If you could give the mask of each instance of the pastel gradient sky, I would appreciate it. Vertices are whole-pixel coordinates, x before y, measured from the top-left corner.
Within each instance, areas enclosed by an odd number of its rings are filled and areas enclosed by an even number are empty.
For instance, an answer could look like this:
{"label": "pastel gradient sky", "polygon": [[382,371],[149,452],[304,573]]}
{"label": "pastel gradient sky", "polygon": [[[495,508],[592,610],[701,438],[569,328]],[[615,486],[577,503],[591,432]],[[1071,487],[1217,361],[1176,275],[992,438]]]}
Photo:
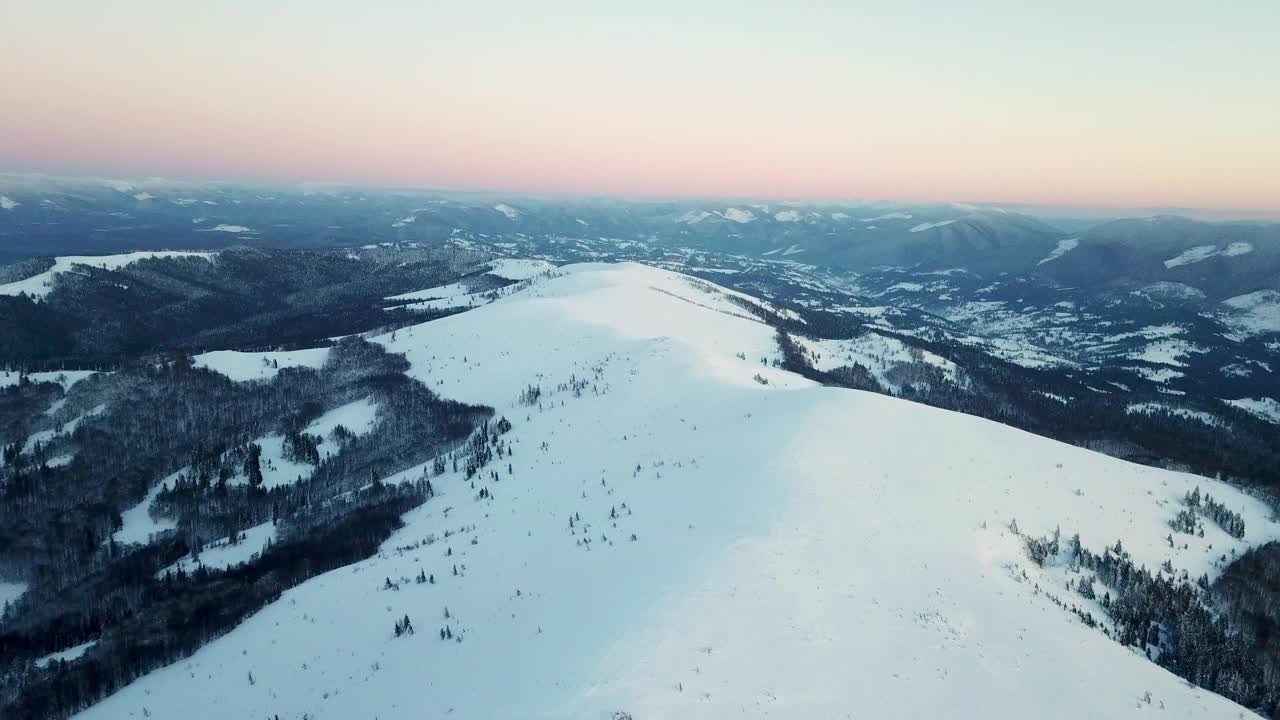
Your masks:
{"label": "pastel gradient sky", "polygon": [[1176,206],[1228,210],[1280,210],[1280,3],[1276,0],[1071,0],[763,2],[508,0],[256,0],[7,0],[0,12],[0,170],[233,179],[304,180],[536,192],[834,199],[953,200],[1093,206]]}

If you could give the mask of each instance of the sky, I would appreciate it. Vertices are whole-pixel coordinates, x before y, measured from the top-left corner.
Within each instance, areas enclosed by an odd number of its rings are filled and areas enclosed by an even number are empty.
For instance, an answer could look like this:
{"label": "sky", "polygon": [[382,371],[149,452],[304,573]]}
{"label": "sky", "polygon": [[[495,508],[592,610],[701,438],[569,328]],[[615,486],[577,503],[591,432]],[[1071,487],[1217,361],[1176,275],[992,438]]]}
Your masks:
{"label": "sky", "polygon": [[0,171],[357,183],[522,192],[797,199],[1002,202],[1081,207],[1181,207],[1233,211],[1280,211],[1280,3],[1275,0],[872,1],[780,2],[501,0],[279,0],[192,2],[181,0],[7,0],[0,12]]}

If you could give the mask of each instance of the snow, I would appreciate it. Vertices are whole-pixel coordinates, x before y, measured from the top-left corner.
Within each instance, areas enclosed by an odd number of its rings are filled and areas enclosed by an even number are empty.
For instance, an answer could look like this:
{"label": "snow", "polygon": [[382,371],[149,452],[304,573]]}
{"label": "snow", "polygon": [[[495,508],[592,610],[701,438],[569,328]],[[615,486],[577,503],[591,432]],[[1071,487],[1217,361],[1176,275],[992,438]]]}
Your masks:
{"label": "snow", "polygon": [[1197,420],[1206,424],[1214,426],[1222,424],[1220,420],[1210,413],[1157,403],[1148,403],[1129,404],[1126,408],[1126,413],[1131,414],[1139,413],[1144,414],[1152,414],[1158,412],[1168,412],[1181,417]]}
{"label": "snow", "polygon": [[44,667],[52,662],[59,661],[69,662],[82,656],[85,652],[96,644],[97,640],[93,640],[65,649],[61,651],[49,654],[35,660],[34,663],[37,667]]}
{"label": "snow", "polygon": [[[69,390],[73,385],[97,372],[92,370],[64,370],[62,371],[54,371],[26,373],[31,382],[53,382],[61,385],[64,391]],[[7,387],[18,383],[23,373],[16,371],[8,371],[0,370],[0,388]]]}
{"label": "snow", "polygon": [[489,273],[508,280],[518,281],[530,279],[542,274],[555,270],[556,266],[548,261],[532,259],[512,258],[500,258],[491,262]]}
{"label": "snow", "polygon": [[716,214],[723,218],[737,223],[744,224],[755,220],[755,215],[751,211],[737,208],[728,208],[723,213],[717,212]]}
{"label": "snow", "polygon": [[159,492],[167,486],[171,489],[176,481],[187,470],[185,468],[166,477],[150,489],[138,504],[122,513],[122,527],[113,534],[114,541],[121,544],[148,544],[155,534],[176,528],[176,522],[170,519],[153,517],[149,510]]}
{"label": "snow", "polygon": [[240,225],[228,224],[219,224],[211,228],[203,229],[201,231],[236,233],[251,233],[255,231],[248,227]]}
{"label": "snow", "polygon": [[1185,367],[1186,363],[1181,359],[1193,353],[1203,354],[1209,351],[1205,349],[1180,339],[1163,339],[1148,343],[1142,350],[1129,353],[1126,357],[1130,359],[1144,361],[1149,363],[1166,365],[1176,367]]}
{"label": "snow", "polygon": [[511,220],[515,220],[522,214],[517,209],[504,203],[500,203],[493,206],[493,210],[500,213]]}
{"label": "snow", "polygon": [[1068,238],[1059,241],[1052,252],[1036,264],[1041,265],[1060,258],[1070,251],[1078,247],[1079,243],[1079,238]]}
{"label": "snow", "polygon": [[7,210],[12,210],[18,207],[19,203],[4,195],[0,195],[0,209]]}
{"label": "snow", "polygon": [[[284,437],[278,434],[273,433],[255,439],[254,443],[261,447],[260,468],[263,479],[263,487],[268,490],[308,479],[314,471],[315,467],[306,463],[295,462],[284,457]],[[327,440],[327,452],[322,451],[322,455],[334,454],[337,445]],[[242,473],[233,480],[233,484],[244,484],[249,481]]]}
{"label": "snow", "polygon": [[[317,446],[318,455],[322,461],[337,454],[341,445],[331,436],[337,425],[343,425],[356,436],[366,435],[377,423],[377,404],[368,397],[330,410],[309,424],[302,432],[320,437],[321,441]],[[262,487],[268,490],[309,479],[315,470],[315,466],[301,462],[296,462],[285,457],[285,438],[278,433],[270,433],[252,440],[261,450],[259,464],[263,480]],[[249,480],[243,473],[232,479],[232,484],[245,484]]]}
{"label": "snow", "polygon": [[416,302],[401,306],[405,309],[418,311],[441,310],[463,307],[469,308],[484,305],[496,299],[497,292],[492,291],[460,295]]}
{"label": "snow", "polygon": [[1156,383],[1165,383],[1185,376],[1182,372],[1168,368],[1163,368],[1155,369],[1138,366],[1127,366],[1122,369],[1132,372],[1146,379]]}
{"label": "snow", "polygon": [[712,213],[705,211],[697,211],[691,210],[684,213],[677,218],[675,222],[687,224],[695,224],[707,218],[712,216]]}
{"label": "snow", "polygon": [[1206,297],[1205,293],[1197,288],[1183,283],[1160,281],[1145,286],[1130,293],[1156,302],[1171,300],[1188,301],[1202,300]]}
{"label": "snow", "polygon": [[1253,246],[1247,242],[1234,242],[1220,250],[1214,245],[1197,246],[1187,250],[1175,257],[1164,261],[1165,268],[1171,268],[1198,262],[1214,257],[1235,257],[1253,252]]}
{"label": "snow", "polygon": [[138,202],[143,202],[155,199],[155,196],[147,192],[140,192],[133,196]]}
{"label": "snow", "polygon": [[37,444],[46,444],[58,437],[69,436],[74,433],[79,424],[86,418],[98,415],[105,411],[106,405],[102,404],[95,407],[58,427],[35,432],[29,436],[21,450],[21,454],[29,454],[34,452]]}
{"label": "snow", "polygon": [[257,381],[271,381],[283,368],[296,367],[321,368],[328,359],[330,349],[326,347],[289,351],[247,352],[227,350],[207,352],[193,357],[195,367],[205,368],[224,375],[236,382]]}
{"label": "snow", "polygon": [[792,210],[785,210],[779,212],[774,215],[774,220],[781,222],[796,222],[801,219],[801,215],[798,211]]}
{"label": "snow", "polygon": [[912,219],[912,215],[910,213],[902,212],[891,212],[888,213],[869,218],[865,218],[861,219],[861,222],[866,223],[878,222],[882,221],[899,219],[904,220],[908,220]]}
{"label": "snow", "polygon": [[339,424],[357,436],[366,434],[377,424],[378,404],[370,398],[364,398],[338,407],[328,411],[308,425],[304,432],[322,437],[324,441],[319,448],[321,459],[336,453],[337,448],[330,439],[330,435]]}
{"label": "snow", "polygon": [[[1079,532],[1085,545],[1098,550],[1120,538],[1137,563],[1218,575],[1215,557],[1280,537],[1265,504],[1215,480],[1125,462],[977,418],[869,393],[822,387],[757,360],[777,356],[773,329],[739,312],[722,289],[655,268],[627,265],[574,265],[482,308],[407,328],[375,340],[410,360],[412,374],[448,398],[491,405],[512,420],[513,474],[490,486],[496,499],[480,501],[456,473],[433,479],[438,497],[405,517],[405,525],[369,560],[312,578],[182,661],[153,672],[79,715],[83,718],[368,717],[382,718],[608,718],[623,710],[636,718],[1019,717],[1128,717],[1148,691],[1164,718],[1236,718],[1245,709],[1190,685],[1083,624],[1053,603],[1045,589],[1069,597],[1052,574],[1031,564],[1010,522],[1029,535]],[[1164,541],[1181,497],[1197,485],[1244,516],[1248,534],[1239,541],[1211,526],[1172,549]],[[518,405],[517,396],[531,382],[545,389],[541,408]],[[435,575],[437,583],[380,588],[421,571]],[[590,381],[580,398],[554,388],[573,376]],[[408,613],[418,632],[394,639],[392,622]],[[460,642],[441,642],[436,631],[447,624]],[[434,539],[408,552],[395,548]]]}
{"label": "snow", "polygon": [[460,297],[471,294],[470,288],[465,284],[460,282],[456,282],[445,285],[402,294],[385,298],[389,301],[407,301],[452,298]]}
{"label": "snow", "polygon": [[1280,332],[1280,291],[1272,290],[1262,290],[1230,298],[1222,303],[1234,312],[1226,318],[1226,322],[1238,331],[1250,334],[1258,334],[1272,332]]}
{"label": "snow", "polygon": [[154,258],[199,257],[212,260],[214,253],[170,251],[141,251],[124,254],[99,256],[62,256],[56,258],[53,267],[32,277],[6,284],[0,285],[0,295],[16,295],[23,293],[38,299],[46,296],[53,288],[53,280],[56,275],[75,271],[77,266],[88,266],[113,271],[142,260]]}
{"label": "snow", "polygon": [[162,577],[167,573],[181,571],[190,572],[201,566],[211,570],[221,570],[245,563],[258,555],[271,542],[275,539],[275,525],[269,521],[243,531],[244,536],[233,543],[227,537],[206,545],[195,558],[190,554],[184,556],[171,565],[160,571],[157,576]]}
{"label": "snow", "polygon": [[946,226],[955,222],[955,219],[946,221],[921,223],[910,228],[909,232],[916,233]]}
{"label": "snow", "polygon": [[806,250],[805,249],[796,244],[793,244],[781,253],[783,256],[787,256],[802,253]]}
{"label": "snow", "polygon": [[817,370],[826,372],[842,367],[850,367],[856,363],[865,366],[881,385],[895,393],[901,390],[900,383],[890,379],[891,372],[898,367],[917,363],[932,365],[941,369],[945,377],[953,383],[957,381],[957,366],[952,362],[931,352],[912,348],[900,340],[875,333],[868,333],[850,340],[819,340],[795,336],[796,342],[814,355],[812,363]]}
{"label": "snow", "polygon": [[1228,404],[1246,411],[1262,419],[1273,423],[1280,424],[1280,402],[1272,398],[1242,398],[1233,400],[1223,400]]}
{"label": "snow", "polygon": [[7,581],[0,579],[0,611],[2,611],[6,604],[17,601],[26,591],[28,587],[26,583]]}
{"label": "snow", "polygon": [[843,212],[834,212],[830,214],[830,218],[835,221],[844,221],[850,219],[850,215]]}

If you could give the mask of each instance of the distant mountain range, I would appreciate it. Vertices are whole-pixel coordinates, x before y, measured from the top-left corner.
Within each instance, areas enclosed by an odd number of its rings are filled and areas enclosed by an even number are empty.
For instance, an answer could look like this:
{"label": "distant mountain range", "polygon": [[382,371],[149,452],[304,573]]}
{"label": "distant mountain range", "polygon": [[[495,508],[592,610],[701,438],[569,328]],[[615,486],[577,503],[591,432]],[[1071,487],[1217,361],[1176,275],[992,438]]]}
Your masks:
{"label": "distant mountain range", "polygon": [[1151,291],[1173,300],[1219,300],[1261,290],[1280,290],[1280,224],[1266,221],[1207,222],[1169,216],[1113,220],[1069,232],[1034,216],[1003,209],[960,204],[913,206],[862,203],[846,204],[548,199],[416,191],[345,189],[271,189],[225,184],[93,180],[0,176],[0,263],[41,256],[175,248],[199,250],[241,245],[282,248],[355,246],[380,243],[436,243],[463,237],[491,241],[532,237],[640,242],[751,257],[768,257],[862,272],[890,267],[918,270],[963,269],[989,277],[1003,273],[1036,273],[1062,283],[1135,290],[1154,285]]}

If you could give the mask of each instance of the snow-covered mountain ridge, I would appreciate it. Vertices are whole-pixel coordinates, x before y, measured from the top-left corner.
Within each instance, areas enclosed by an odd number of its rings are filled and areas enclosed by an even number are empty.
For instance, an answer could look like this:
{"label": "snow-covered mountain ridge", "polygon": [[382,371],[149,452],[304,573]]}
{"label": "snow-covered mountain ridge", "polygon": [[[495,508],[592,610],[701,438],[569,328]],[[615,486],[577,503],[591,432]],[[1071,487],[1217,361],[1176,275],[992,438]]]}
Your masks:
{"label": "snow-covered mountain ridge", "polygon": [[[457,472],[433,479],[438,496],[412,513],[377,557],[306,582],[190,658],[151,674],[81,715],[89,718],[356,717],[560,718],[661,717],[1118,717],[1159,710],[1167,717],[1237,717],[1242,708],[1177,678],[1063,610],[1049,597],[1070,598],[1064,567],[1038,568],[1027,556],[1023,539],[1062,531],[1096,552],[1120,540],[1136,564],[1216,576],[1219,558],[1280,536],[1264,504],[1207,478],[1137,466],[977,418],[868,393],[823,387],[772,366],[779,353],[773,328],[754,318],[732,291],[644,265],[572,265],[480,308],[397,331],[375,340],[411,362],[409,373],[447,398],[489,405],[512,420],[512,455],[471,487]],[[1185,494],[1198,487],[1241,514],[1248,530],[1240,540],[1205,522],[1204,537],[1178,534],[1176,548],[1165,541]],[[395,638],[392,623],[409,616],[417,632]],[[1078,597],[1068,601],[1102,618],[1097,605]],[[417,479],[423,471],[414,468],[388,480]],[[542,392],[532,405],[522,401],[531,385]],[[436,582],[413,583],[420,571]]]}

